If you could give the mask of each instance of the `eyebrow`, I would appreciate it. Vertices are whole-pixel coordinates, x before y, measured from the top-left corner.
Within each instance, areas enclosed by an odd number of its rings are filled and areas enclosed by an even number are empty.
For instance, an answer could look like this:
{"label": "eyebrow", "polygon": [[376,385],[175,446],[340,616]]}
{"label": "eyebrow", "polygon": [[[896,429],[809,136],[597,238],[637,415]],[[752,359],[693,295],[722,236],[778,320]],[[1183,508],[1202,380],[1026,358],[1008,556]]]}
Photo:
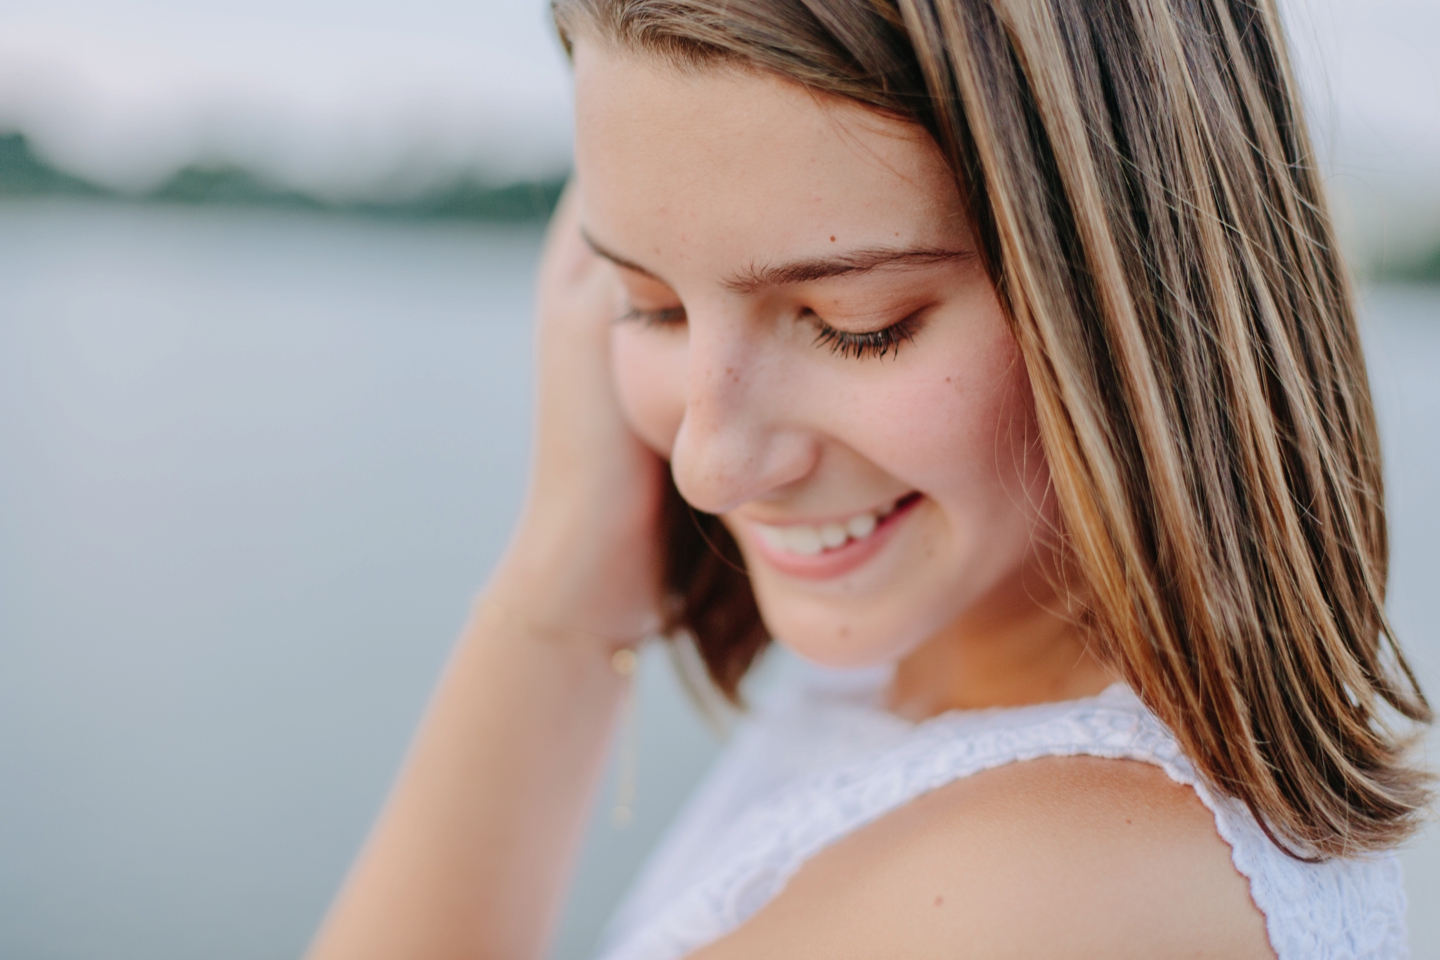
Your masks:
{"label": "eyebrow", "polygon": [[[768,286],[783,286],[867,272],[886,267],[918,267],[975,258],[974,251],[926,247],[910,248],[873,247],[850,251],[833,256],[804,259],[778,264],[749,267],[722,282],[724,286],[737,293],[751,293]],[[596,254],[616,265],[660,282],[665,282],[650,270],[607,249],[582,229],[582,237]]]}
{"label": "eyebrow", "polygon": [[903,249],[884,247],[857,249],[833,256],[813,258],[762,266],[752,266],[724,281],[726,287],[738,293],[750,293],[767,286],[782,286],[869,272],[881,268],[919,267],[973,258],[976,254],[971,251],[924,247]]}
{"label": "eyebrow", "polygon": [[608,261],[627,270],[637,273],[659,282],[664,283],[662,279],[648,269],[609,250],[597,242],[583,227],[580,232],[583,239],[595,254]]}

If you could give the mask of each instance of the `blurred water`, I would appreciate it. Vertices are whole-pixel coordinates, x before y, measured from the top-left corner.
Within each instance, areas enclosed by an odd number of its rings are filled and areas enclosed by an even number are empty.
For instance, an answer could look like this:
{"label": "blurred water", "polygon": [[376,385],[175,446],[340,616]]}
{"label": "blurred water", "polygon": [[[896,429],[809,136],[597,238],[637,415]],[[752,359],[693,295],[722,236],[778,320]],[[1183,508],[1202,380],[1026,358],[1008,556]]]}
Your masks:
{"label": "blurred water", "polygon": [[[530,277],[538,233],[462,226],[404,225],[278,213],[14,203],[0,206],[0,956],[75,960],[286,959],[300,953],[375,812],[474,589],[498,554],[519,501],[528,431]],[[1395,614],[1433,691],[1440,689],[1436,481],[1440,452],[1440,292],[1394,289],[1371,293],[1365,305],[1391,464],[1395,530]],[[716,749],[659,659],[649,658],[643,671],[640,797],[635,828],[618,832],[597,818],[555,953],[562,960],[583,957],[626,879]],[[1440,838],[1434,830],[1407,858],[1416,957],[1440,957]]]}

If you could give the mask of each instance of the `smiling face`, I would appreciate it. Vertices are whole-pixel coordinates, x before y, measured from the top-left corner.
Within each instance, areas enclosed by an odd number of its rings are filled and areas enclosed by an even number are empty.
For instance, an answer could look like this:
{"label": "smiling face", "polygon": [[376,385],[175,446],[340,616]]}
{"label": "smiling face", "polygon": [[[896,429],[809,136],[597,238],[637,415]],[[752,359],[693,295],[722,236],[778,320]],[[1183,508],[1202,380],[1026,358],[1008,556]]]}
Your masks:
{"label": "smiling face", "polygon": [[1053,518],[1043,505],[1049,479],[1036,437],[1031,393],[1017,347],[977,252],[953,177],[925,131],[850,103],[821,98],[779,77],[724,66],[683,71],[582,41],[576,47],[577,165],[587,237],[616,267],[613,357],[621,404],[637,435],[670,463],[678,489],[693,507],[720,515],[740,546],[765,623],[780,641],[813,661],[838,666],[896,661],[960,624],[1030,619],[1046,593],[1039,534]]}

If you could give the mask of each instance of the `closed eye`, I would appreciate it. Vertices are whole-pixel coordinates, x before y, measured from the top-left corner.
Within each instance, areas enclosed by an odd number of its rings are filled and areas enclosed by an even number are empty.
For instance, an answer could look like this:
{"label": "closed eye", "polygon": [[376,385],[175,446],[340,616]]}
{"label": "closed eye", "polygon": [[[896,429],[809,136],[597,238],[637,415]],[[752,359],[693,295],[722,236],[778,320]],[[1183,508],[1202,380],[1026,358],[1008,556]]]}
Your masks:
{"label": "closed eye", "polygon": [[632,307],[614,321],[618,323],[629,322],[638,322],[646,328],[678,325],[686,321],[686,312],[684,306],[678,306],[653,310]]}
{"label": "closed eye", "polygon": [[921,324],[921,311],[911,314],[897,322],[880,330],[861,332],[844,331],[831,326],[807,310],[807,317],[818,327],[814,343],[818,346],[826,344],[834,355],[858,359],[869,357],[884,358],[888,353],[898,355],[900,344],[912,342]]}
{"label": "closed eye", "polygon": [[[918,311],[885,328],[873,331],[858,332],[841,330],[826,323],[812,311],[806,310],[803,315],[817,327],[814,344],[828,346],[832,354],[847,358],[884,357],[891,354],[897,355],[901,344],[912,342],[920,327],[923,311]],[[677,326],[686,322],[687,316],[684,306],[656,309],[645,309],[633,307],[616,319],[616,323],[639,322],[644,328]]]}

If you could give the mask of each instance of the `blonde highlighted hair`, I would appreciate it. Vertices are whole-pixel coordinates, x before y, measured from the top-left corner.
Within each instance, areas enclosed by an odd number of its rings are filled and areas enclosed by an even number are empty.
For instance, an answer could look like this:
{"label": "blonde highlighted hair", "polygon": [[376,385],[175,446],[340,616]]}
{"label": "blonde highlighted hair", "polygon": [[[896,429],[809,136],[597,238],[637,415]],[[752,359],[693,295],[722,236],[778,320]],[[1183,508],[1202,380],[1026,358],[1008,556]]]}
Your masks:
{"label": "blonde highlighted hair", "polygon": [[[955,172],[1028,369],[1060,514],[1065,552],[1083,583],[1083,624],[1094,645],[1171,729],[1198,770],[1219,790],[1244,802],[1276,841],[1300,857],[1346,856],[1394,846],[1413,832],[1430,798],[1427,776],[1407,760],[1414,726],[1433,717],[1385,618],[1387,547],[1379,446],[1349,282],[1340,259],[1272,0],[554,0],[560,32],[659,56],[685,70],[723,63],[767,71],[919,124],[930,132]],[[716,519],[691,512],[671,490],[666,585],[675,602],[671,627],[692,637],[716,686],[730,698],[767,639],[733,542]]]}

